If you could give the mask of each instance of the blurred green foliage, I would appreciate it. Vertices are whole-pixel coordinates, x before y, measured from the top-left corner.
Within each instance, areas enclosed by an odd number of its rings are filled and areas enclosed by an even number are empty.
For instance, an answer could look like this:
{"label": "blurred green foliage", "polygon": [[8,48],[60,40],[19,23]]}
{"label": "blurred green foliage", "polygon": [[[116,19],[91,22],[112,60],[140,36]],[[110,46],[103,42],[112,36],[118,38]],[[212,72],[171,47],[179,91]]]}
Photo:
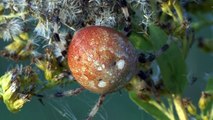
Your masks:
{"label": "blurred green foliage", "polygon": [[[201,66],[208,67],[207,63],[189,61],[193,65],[188,65],[187,60],[193,52],[193,47],[206,54],[211,58],[213,50],[213,21],[212,10],[213,2],[210,0],[203,0],[197,1],[191,0],[181,1],[173,0],[159,1],[151,0],[150,2],[133,0],[127,0],[132,25],[131,32],[129,39],[136,48],[138,53],[143,53],[148,56],[153,52],[156,56],[156,61],[141,63],[138,66],[140,70],[146,72],[152,69],[160,67],[158,71],[152,71],[160,73],[155,77],[159,80],[155,81],[151,78],[155,75],[151,75],[146,79],[141,78],[136,74],[126,88],[127,91],[122,98],[123,100],[117,100],[115,104],[108,105],[108,111],[115,116],[110,116],[109,119],[117,118],[130,119],[125,117],[130,113],[134,118],[139,118],[131,114],[132,111],[127,108],[121,108],[117,110],[126,110],[127,115],[118,117],[113,107],[118,106],[121,101],[126,101],[126,106],[128,106],[129,101],[127,94],[129,95],[130,100],[143,110],[149,114],[155,119],[164,120],[186,120],[190,119],[205,120],[213,120],[213,68],[210,68],[211,71],[207,77],[197,78],[190,79],[190,71],[195,66]],[[21,1],[6,0],[0,3],[0,38],[9,43],[6,45],[2,43],[0,54],[5,60],[1,60],[1,65],[5,64],[6,58],[13,61],[17,64],[23,63],[27,66],[34,66],[28,70],[17,67],[14,69],[6,71],[0,78],[0,97],[10,111],[15,112],[19,111],[35,94],[43,92],[55,87],[73,85],[73,77],[69,73],[66,60],[59,64],[54,53],[57,48],[63,44],[58,43],[52,43],[52,37],[50,32],[59,31],[62,41],[66,39],[65,34],[85,26],[89,24],[94,25],[100,25],[101,21],[103,25],[118,28],[125,28],[123,14],[120,15],[121,11],[117,10],[119,5],[116,1],[106,2],[90,1],[91,6],[85,6],[86,3],[82,5],[74,0],[61,7],[61,14],[59,14],[61,24],[58,27],[53,21],[55,13],[47,13],[53,10],[55,3],[60,4],[60,0],[54,3],[50,1],[23,1],[30,6],[18,3]],[[83,112],[87,112],[89,107],[85,107],[81,103],[77,105],[77,99],[72,105],[77,107],[79,117]],[[195,89],[188,91],[192,83],[196,83],[196,79],[202,79],[200,87],[200,91]],[[165,44],[169,45],[168,50],[160,52],[160,55],[156,55]],[[194,100],[190,100],[189,96],[193,96],[196,94],[202,94]],[[63,116],[62,110],[52,106],[58,112]],[[96,99],[96,97],[87,92],[85,96],[89,95]],[[205,89],[201,86],[206,79]],[[72,13],[71,17],[66,14],[64,13]],[[47,49],[45,44],[52,46]],[[207,71],[202,71],[202,75],[206,74]],[[211,61],[209,67],[213,66]],[[118,21],[117,26],[114,20]],[[69,110],[66,113],[72,114]],[[32,22],[31,18],[36,18]],[[26,21],[31,21],[24,25]],[[40,36],[35,38],[33,35]],[[22,30],[23,26],[27,28]],[[191,95],[185,95],[186,92]],[[36,40],[40,40],[37,44]],[[42,46],[38,47],[38,43]],[[62,26],[63,29],[58,29]],[[210,35],[205,34],[210,32]],[[196,69],[202,69],[201,67]],[[62,106],[62,109],[66,107]]]}

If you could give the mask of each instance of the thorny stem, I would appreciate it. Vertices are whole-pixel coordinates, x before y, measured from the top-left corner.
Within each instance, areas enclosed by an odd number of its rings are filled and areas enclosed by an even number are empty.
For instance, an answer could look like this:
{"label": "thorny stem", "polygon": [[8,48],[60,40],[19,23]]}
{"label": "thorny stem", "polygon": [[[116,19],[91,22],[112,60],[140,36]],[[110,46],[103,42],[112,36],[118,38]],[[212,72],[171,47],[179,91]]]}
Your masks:
{"label": "thorny stem", "polygon": [[187,114],[184,107],[182,102],[181,97],[180,95],[173,95],[173,100],[176,110],[177,113],[180,120],[188,120]]}

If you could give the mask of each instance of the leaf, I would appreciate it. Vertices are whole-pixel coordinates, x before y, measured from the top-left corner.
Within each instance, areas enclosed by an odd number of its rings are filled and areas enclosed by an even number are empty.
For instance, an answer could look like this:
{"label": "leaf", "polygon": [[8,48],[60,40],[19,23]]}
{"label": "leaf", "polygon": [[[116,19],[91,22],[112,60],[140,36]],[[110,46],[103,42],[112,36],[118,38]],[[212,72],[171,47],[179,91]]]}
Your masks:
{"label": "leaf", "polygon": [[[177,45],[173,40],[173,43],[172,43],[167,51],[157,58],[157,62],[159,65],[163,79],[164,84],[169,91],[173,93],[176,93],[181,94],[183,91],[185,87],[187,82],[186,73],[186,66],[183,55]],[[154,26],[150,26],[150,40],[152,41],[154,50],[158,50],[167,42],[168,38],[168,36],[158,27]]]}
{"label": "leaf", "polygon": [[209,77],[206,88],[206,90],[204,91],[211,92],[213,93],[213,77]]}
{"label": "leaf", "polygon": [[141,50],[150,50],[151,47],[152,49],[152,43],[146,38],[141,34],[134,32],[132,32],[129,38],[129,39],[136,49]]}
{"label": "leaf", "polygon": [[212,5],[213,5],[212,1],[208,0],[205,0],[201,1],[198,3],[194,1],[192,2],[188,2],[185,6],[185,7],[188,12],[195,13],[204,13],[212,11]]}
{"label": "leaf", "polygon": [[152,117],[156,118],[154,119],[163,120],[169,120],[169,118],[163,113],[165,112],[158,109],[158,108],[151,104],[147,101],[142,100],[138,98],[137,94],[134,92],[129,92],[129,96],[132,101],[138,106],[146,112],[152,115]]}

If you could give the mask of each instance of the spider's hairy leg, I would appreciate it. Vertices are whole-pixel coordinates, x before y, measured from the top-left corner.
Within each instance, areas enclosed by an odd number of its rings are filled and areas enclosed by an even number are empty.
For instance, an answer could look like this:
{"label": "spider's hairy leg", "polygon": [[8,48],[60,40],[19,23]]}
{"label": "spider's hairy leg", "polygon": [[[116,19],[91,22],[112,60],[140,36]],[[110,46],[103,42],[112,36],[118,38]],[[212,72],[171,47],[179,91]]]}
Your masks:
{"label": "spider's hairy leg", "polygon": [[126,26],[124,28],[125,34],[127,37],[130,36],[131,32],[131,19],[129,14],[129,10],[128,9],[126,0],[118,0],[118,2],[124,15],[126,23]]}
{"label": "spider's hairy leg", "polygon": [[104,100],[106,96],[104,93],[102,96],[101,94],[97,102],[90,112],[86,120],[92,120],[93,118],[96,114],[100,107],[103,103]]}
{"label": "spider's hairy leg", "polygon": [[163,45],[159,50],[154,53],[150,53],[147,55],[143,54],[145,53],[140,53],[139,58],[138,56],[138,61],[141,63],[145,63],[154,61],[155,59],[161,55],[167,50],[169,49],[169,43],[167,43]]}
{"label": "spider's hairy leg", "polygon": [[76,95],[82,92],[84,89],[83,87],[79,87],[81,88],[77,88],[73,90],[70,90],[62,92],[58,92],[54,94],[51,96],[49,97],[63,97],[67,96],[65,97]]}
{"label": "spider's hairy leg", "polygon": [[53,42],[54,54],[60,66],[61,66],[62,62],[67,58],[67,54],[68,44],[69,44],[71,39],[72,39],[72,35],[68,32],[66,36],[65,35],[65,39],[61,39],[58,32],[56,32],[54,33],[53,34],[52,38]]}
{"label": "spider's hairy leg", "polygon": [[152,74],[153,72],[151,68],[150,69],[146,71],[140,70],[137,75],[142,79],[145,80],[149,78]]}
{"label": "spider's hairy leg", "polygon": [[56,98],[63,97],[67,97],[79,94],[80,93],[84,90],[86,90],[82,87],[81,87],[79,88],[78,88],[66,91],[62,92],[58,92],[54,94],[45,96],[45,95],[36,94],[34,95],[40,98],[40,99],[45,98]]}
{"label": "spider's hairy leg", "polygon": [[52,36],[51,41],[53,45],[54,54],[60,66],[62,66],[62,62],[66,59],[67,53],[67,47],[68,47],[67,45],[69,44],[69,40],[70,38],[67,39],[67,37],[62,39],[59,34],[60,34],[59,29],[61,28],[62,24],[59,17],[60,10],[57,8],[55,8],[53,14],[52,18],[51,19],[54,24],[53,25],[53,32]]}

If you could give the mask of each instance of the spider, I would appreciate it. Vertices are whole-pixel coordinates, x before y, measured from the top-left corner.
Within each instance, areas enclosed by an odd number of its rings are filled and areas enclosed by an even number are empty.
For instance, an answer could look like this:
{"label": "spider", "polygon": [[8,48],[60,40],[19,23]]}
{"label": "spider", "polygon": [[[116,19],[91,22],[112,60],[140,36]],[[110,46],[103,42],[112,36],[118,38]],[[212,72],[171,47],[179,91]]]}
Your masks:
{"label": "spider", "polygon": [[[156,57],[160,56],[161,54],[169,48],[169,44],[165,44],[160,50],[153,54],[146,55],[143,53],[138,54],[132,44],[128,41],[128,37],[131,33],[131,19],[128,11],[127,2],[124,0],[118,0],[118,2],[124,15],[126,23],[126,27],[124,27],[124,33],[119,32],[114,29],[109,27],[99,26],[91,26],[85,27],[77,31],[74,35],[70,44],[69,45],[68,52],[64,51],[61,55],[66,55],[63,53],[67,53],[69,67],[75,79],[82,87],[76,89],[63,92],[59,92],[49,97],[56,97],[71,96],[80,93],[84,90],[88,90],[92,92],[100,95],[99,99],[88,115],[87,120],[91,120],[95,115],[104,101],[106,95],[119,90],[123,88],[128,84],[132,77],[136,75],[145,80],[150,76],[151,72],[149,71],[144,71],[139,69],[138,64],[141,64],[154,61]],[[60,41],[59,34],[58,36],[57,32],[52,36],[58,41]],[[46,96],[40,95],[41,98]],[[61,58],[64,56],[57,56]]]}

